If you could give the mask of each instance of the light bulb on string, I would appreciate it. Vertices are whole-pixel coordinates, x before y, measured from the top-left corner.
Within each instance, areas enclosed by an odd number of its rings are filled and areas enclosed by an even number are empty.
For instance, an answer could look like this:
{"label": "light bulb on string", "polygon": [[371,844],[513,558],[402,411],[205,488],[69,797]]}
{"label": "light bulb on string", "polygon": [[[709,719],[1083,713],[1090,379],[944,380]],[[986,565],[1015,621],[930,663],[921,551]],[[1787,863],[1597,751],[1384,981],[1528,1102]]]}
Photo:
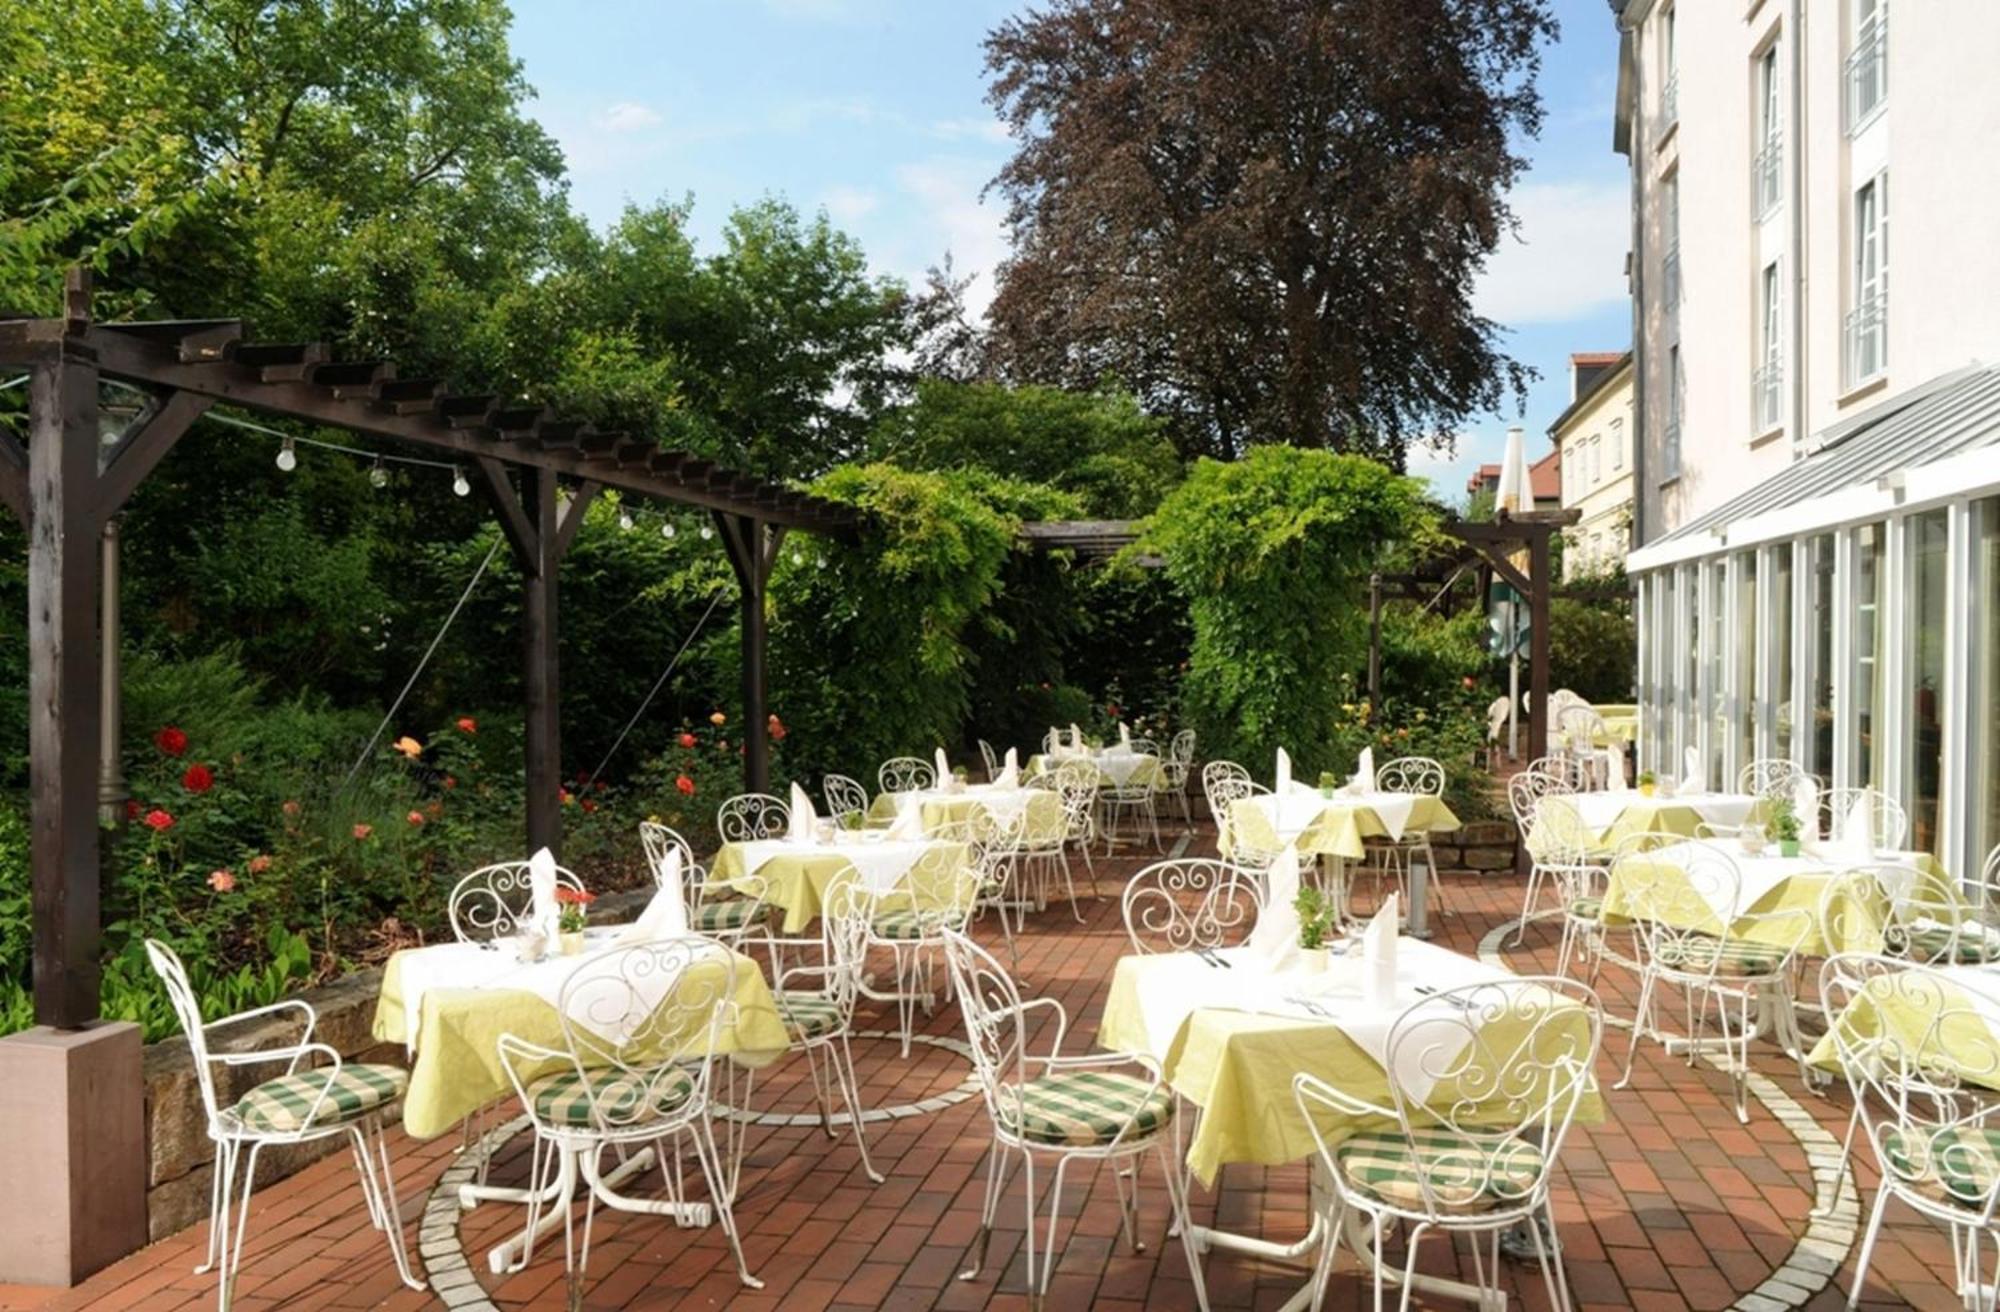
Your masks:
{"label": "light bulb on string", "polygon": [[791,556],[792,563],[795,567],[804,565],[804,557],[802,552],[794,551]]}
{"label": "light bulb on string", "polygon": [[662,523],[661,529],[661,533],[664,538],[671,539],[675,537],[677,532],[675,524],[671,520],[667,520]]}
{"label": "light bulb on string", "polygon": [[458,497],[467,497],[471,490],[471,485],[463,468],[455,467],[453,472],[452,491]]}
{"label": "light bulb on string", "polygon": [[283,472],[290,473],[296,469],[298,461],[295,443],[292,438],[287,437],[283,441],[275,462],[278,469]]}
{"label": "light bulb on string", "polygon": [[704,525],[700,530],[699,535],[704,540],[708,540],[712,538],[713,532],[711,527]]}
{"label": "light bulb on string", "polygon": [[634,527],[634,519],[629,509],[621,506],[618,516],[618,525],[622,531],[631,531]]}
{"label": "light bulb on string", "polygon": [[373,488],[380,489],[386,487],[388,481],[388,473],[381,457],[377,456],[374,461],[368,476],[368,480]]}
{"label": "light bulb on string", "polygon": [[822,554],[816,556],[815,567],[823,570],[827,564],[827,558]]}

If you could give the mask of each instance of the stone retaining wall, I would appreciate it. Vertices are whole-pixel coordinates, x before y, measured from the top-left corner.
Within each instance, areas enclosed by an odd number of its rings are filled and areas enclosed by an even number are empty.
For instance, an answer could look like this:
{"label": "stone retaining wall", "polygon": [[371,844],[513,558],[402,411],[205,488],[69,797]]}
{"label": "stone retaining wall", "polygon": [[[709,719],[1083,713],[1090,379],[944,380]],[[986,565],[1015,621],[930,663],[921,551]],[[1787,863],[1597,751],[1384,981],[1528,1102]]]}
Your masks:
{"label": "stone retaining wall", "polygon": [[1433,836],[1432,849],[1440,871],[1444,873],[1469,873],[1483,875],[1502,875],[1511,873],[1516,867],[1517,830],[1510,820],[1471,821],[1455,833]]}

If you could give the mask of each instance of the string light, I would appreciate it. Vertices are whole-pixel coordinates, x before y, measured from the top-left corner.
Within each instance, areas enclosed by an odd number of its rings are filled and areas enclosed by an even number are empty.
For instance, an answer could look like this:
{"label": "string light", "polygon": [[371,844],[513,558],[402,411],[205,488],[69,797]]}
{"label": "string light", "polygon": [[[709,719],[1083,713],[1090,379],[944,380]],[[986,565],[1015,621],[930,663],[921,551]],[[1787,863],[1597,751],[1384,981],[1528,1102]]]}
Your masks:
{"label": "string light", "polygon": [[462,498],[468,496],[471,490],[471,485],[463,469],[454,469],[452,490],[455,495]]}
{"label": "string light", "polygon": [[705,541],[712,538],[713,532],[711,527],[704,525],[700,530],[699,535]]}
{"label": "string light", "polygon": [[288,436],[283,442],[275,462],[278,469],[283,472],[290,473],[296,469],[298,462],[295,441]]}
{"label": "string light", "polygon": [[368,475],[368,479],[372,487],[379,490],[387,486],[389,480],[386,468],[381,457],[377,455]]}
{"label": "string light", "polygon": [[661,533],[664,538],[671,539],[675,537],[677,530],[671,519],[663,521],[661,528]]}
{"label": "string light", "polygon": [[620,529],[629,532],[635,527],[635,521],[629,509],[621,506],[618,515],[618,524]]}

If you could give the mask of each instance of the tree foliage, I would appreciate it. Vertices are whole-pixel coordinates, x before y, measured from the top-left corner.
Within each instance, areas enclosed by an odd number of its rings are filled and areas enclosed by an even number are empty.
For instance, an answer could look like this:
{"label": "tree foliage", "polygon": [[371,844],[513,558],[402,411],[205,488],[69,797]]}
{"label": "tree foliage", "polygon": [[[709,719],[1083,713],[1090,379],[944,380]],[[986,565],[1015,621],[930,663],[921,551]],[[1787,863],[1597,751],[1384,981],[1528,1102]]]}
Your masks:
{"label": "tree foliage", "polygon": [[1545,0],[1059,0],[1002,23],[987,39],[990,97],[1021,144],[998,178],[1015,240],[992,312],[1001,367],[1025,379],[1087,387],[1110,375],[1134,391],[1149,410],[1174,417],[1183,449],[1226,456],[1263,441],[1372,453],[1399,466],[1408,443],[1495,407],[1525,373],[1499,350],[1496,327],[1471,308],[1473,281],[1511,223],[1504,193],[1525,164],[1512,141],[1539,128],[1538,48],[1556,32]]}
{"label": "tree foliage", "polygon": [[1153,516],[1137,549],[1158,553],[1186,601],[1193,632],[1190,665],[1182,689],[1184,712],[1202,738],[1204,755],[1259,761],[1284,744],[1304,770],[1352,769],[1352,760],[1336,760],[1335,729],[1367,652],[1365,591],[1368,574],[1391,558],[1398,544],[1428,540],[1434,511],[1423,496],[1423,485],[1362,457],[1266,446],[1235,462],[1201,461]]}

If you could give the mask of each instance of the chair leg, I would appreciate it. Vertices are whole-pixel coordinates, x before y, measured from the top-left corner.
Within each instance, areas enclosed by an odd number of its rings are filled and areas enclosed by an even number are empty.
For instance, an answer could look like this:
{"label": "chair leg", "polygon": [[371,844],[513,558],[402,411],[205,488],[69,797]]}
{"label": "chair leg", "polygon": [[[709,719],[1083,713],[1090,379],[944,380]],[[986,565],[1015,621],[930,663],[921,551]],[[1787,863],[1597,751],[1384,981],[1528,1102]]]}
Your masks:
{"label": "chair leg", "polygon": [[976,1237],[969,1265],[959,1273],[958,1280],[965,1281],[976,1279],[986,1257],[999,1201],[1002,1195],[1005,1179],[1005,1159],[1002,1145],[996,1136],[987,1153],[987,1177],[981,1216],[981,1227]]}
{"label": "chair leg", "polygon": [[1544,1279],[1550,1296],[1551,1306],[1556,1312],[1568,1312],[1571,1306],[1565,1271],[1562,1265],[1559,1247],[1556,1241],[1555,1221],[1552,1202],[1544,1202],[1549,1240],[1545,1246],[1542,1227],[1530,1216],[1529,1226],[1543,1270]]}
{"label": "chair leg", "polygon": [[1533,910],[1538,894],[1542,873],[1541,867],[1537,864],[1531,866],[1528,885],[1524,898],[1522,912],[1512,946],[1520,946],[1524,938],[1526,927]]}
{"label": "chair leg", "polygon": [[1024,1232],[1025,1266],[1030,1305],[1034,1312],[1040,1312],[1039,1289],[1036,1278],[1035,1243],[1035,1202],[1033,1152],[1023,1149],[1024,1206],[1026,1223]]}
{"label": "chair leg", "polygon": [[708,1118],[705,1112],[693,1125],[692,1132],[697,1156],[710,1188],[717,1215],[738,1265],[740,1282],[747,1288],[762,1289],[764,1282],[751,1274],[743,1253],[730,1199],[722,1184],[724,1175]]}
{"label": "chair leg", "polygon": [[[360,1163],[363,1189],[373,1210],[380,1214],[398,1272],[405,1285],[414,1290],[423,1290],[427,1285],[412,1272],[402,1229],[391,1160],[386,1143],[386,1136],[380,1118],[372,1118],[364,1129],[356,1131],[354,1138]],[[371,1161],[368,1139],[373,1136],[373,1157]]]}
{"label": "chair leg", "polygon": [[[1175,1222],[1174,1228],[1179,1234],[1195,1291],[1199,1312],[1208,1312],[1204,1271],[1199,1248],[1194,1239],[1187,1213],[1187,1196],[1184,1184],[1177,1173],[1175,1161],[1170,1160],[1163,1142],[1156,1146]],[[1135,1199],[1137,1187],[1137,1163],[1135,1159],[1134,1185]]]}
{"label": "chair leg", "polygon": [[207,1253],[205,1261],[194,1269],[194,1275],[206,1274],[217,1266],[223,1233],[227,1224],[227,1213],[233,1173],[233,1160],[236,1149],[234,1140],[216,1140],[216,1157],[212,1168],[210,1221]]}
{"label": "chair leg", "polygon": [[828,1045],[829,1060],[849,1113],[854,1138],[864,1170],[873,1183],[881,1184],[885,1179],[873,1166],[868,1154],[858,1084],[853,1067],[847,1034],[841,1033],[837,1044]]}
{"label": "chair leg", "polygon": [[1635,1013],[1624,1071],[1620,1079],[1613,1087],[1618,1090],[1628,1087],[1632,1074],[1638,1045],[1648,1024],[1655,977],[1650,970],[1642,970],[1642,987]]}
{"label": "chair leg", "polygon": [[1884,1215],[1890,1191],[1886,1185],[1878,1185],[1878,1194],[1856,1261],[1852,1285],[1847,1303],[1850,1312],[1857,1306],[1865,1283],[1872,1252]]}
{"label": "chair leg", "polygon": [[227,1312],[233,1299],[235,1285],[245,1241],[252,1194],[254,1190],[256,1164],[263,1144],[257,1141],[251,1145],[247,1160],[243,1165],[243,1187],[240,1199],[237,1203],[233,1234],[225,1235],[227,1250],[221,1257],[221,1277],[219,1282],[218,1303],[219,1312]]}
{"label": "chair leg", "polygon": [[[1055,1238],[1061,1209],[1063,1179],[1067,1166],[1072,1159],[1067,1156],[1058,1156],[1051,1189],[1050,1210],[1045,1248],[1042,1261],[1042,1271],[1038,1279],[1030,1269],[1031,1299],[1038,1308],[1044,1303],[1052,1273],[1054,1256],[1056,1251]],[[1032,1210],[1032,1196],[1029,1204]]]}

